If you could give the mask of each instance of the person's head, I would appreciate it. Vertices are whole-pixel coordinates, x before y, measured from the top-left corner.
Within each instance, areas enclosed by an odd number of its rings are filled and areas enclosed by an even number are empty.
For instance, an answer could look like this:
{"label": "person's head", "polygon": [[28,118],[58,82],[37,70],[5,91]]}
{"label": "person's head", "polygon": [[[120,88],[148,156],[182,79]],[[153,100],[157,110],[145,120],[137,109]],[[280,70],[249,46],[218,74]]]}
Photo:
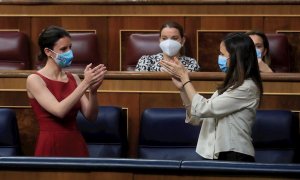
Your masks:
{"label": "person's head", "polygon": [[263,32],[257,31],[250,31],[245,33],[250,36],[250,37],[253,41],[257,50],[259,50],[261,54],[261,58],[266,64],[270,65],[271,62],[269,48],[269,43],[267,37]]}
{"label": "person's head", "polygon": [[[67,66],[65,63],[69,63],[70,64],[73,57],[73,55],[71,49],[72,44],[71,43],[71,37],[70,35],[64,28],[56,26],[50,26],[43,30],[39,36],[38,42],[40,50],[40,53],[38,57],[40,61],[42,61],[46,60],[50,57],[51,58],[62,67]],[[64,62],[67,61],[69,62]]]}
{"label": "person's head", "polygon": [[171,57],[174,56],[178,55],[180,54],[180,50],[183,46],[185,42],[184,32],[183,28],[180,24],[170,21],[172,22],[167,22],[162,25],[160,29],[160,46],[164,53],[165,54]]}
{"label": "person's head", "polygon": [[234,89],[243,84],[244,80],[250,78],[255,82],[261,93],[263,92],[261,78],[254,44],[251,38],[247,35],[243,33],[230,33],[224,38],[220,44],[220,53],[219,60],[221,55],[226,58],[228,70],[226,72],[226,76],[224,81],[222,85],[218,89],[220,94],[224,93],[228,88]]}

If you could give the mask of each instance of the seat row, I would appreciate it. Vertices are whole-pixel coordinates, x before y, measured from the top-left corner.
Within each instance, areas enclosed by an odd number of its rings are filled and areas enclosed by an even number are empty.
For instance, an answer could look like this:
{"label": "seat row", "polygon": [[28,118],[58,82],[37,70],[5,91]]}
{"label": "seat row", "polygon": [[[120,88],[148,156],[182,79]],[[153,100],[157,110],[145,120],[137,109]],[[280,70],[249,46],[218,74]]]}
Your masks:
{"label": "seat row", "polygon": [[[122,65],[121,70],[126,71],[134,70],[138,60],[141,56],[146,55],[156,54],[162,51],[159,46],[159,39],[160,33],[132,33],[128,38],[124,52],[124,55],[122,61]],[[270,53],[270,57],[272,61],[271,65],[272,69],[276,72],[290,72],[292,67],[291,47],[289,44],[287,36],[284,34],[278,34],[270,33],[266,35],[269,43]],[[189,51],[188,49],[185,49],[185,53]],[[187,37],[185,41],[190,41]],[[192,57],[189,53],[187,55]],[[217,47],[210,47],[213,48],[219,48]],[[201,67],[201,62],[199,62],[199,63]]]}
{"label": "seat row", "polygon": [[[43,66],[43,64],[30,57],[36,57],[36,55],[30,56],[30,41],[26,34],[21,32],[5,31],[0,31],[0,70],[19,70],[38,69]],[[123,57],[120,69],[125,71],[134,70],[135,67],[139,58],[144,55],[155,54],[161,52],[159,45],[159,33],[150,34],[148,33],[132,33],[129,37],[125,44],[126,48],[121,47],[124,51],[124,55],[120,55]],[[72,38],[72,47],[74,54],[74,59],[71,67],[66,68],[73,72],[82,72],[88,63],[98,64],[106,61],[100,60],[98,41],[96,33],[90,32],[72,32],[70,34]],[[270,54],[272,61],[272,68],[277,72],[290,72],[292,65],[290,55],[290,48],[287,37],[283,34],[267,34],[268,39],[270,46]]]}
{"label": "seat row", "polygon": [[[195,151],[198,137],[201,127],[188,125],[184,122],[185,118],[185,109],[181,108],[149,108],[144,111],[141,117],[141,121],[138,151],[138,158],[143,159],[172,160],[198,161],[203,160]],[[269,163],[297,163],[299,137],[299,119],[293,112],[285,110],[257,110],[256,120],[252,129],[252,136],[255,149],[255,158],[256,162]],[[77,119],[78,125],[88,145],[90,157],[123,158],[127,157],[127,126],[125,116],[121,108],[113,106],[99,106],[100,112],[98,116],[97,121],[93,123],[86,121],[82,114],[78,112]],[[21,150],[17,122],[15,112],[11,109],[0,109],[0,156],[17,156],[21,155]]]}

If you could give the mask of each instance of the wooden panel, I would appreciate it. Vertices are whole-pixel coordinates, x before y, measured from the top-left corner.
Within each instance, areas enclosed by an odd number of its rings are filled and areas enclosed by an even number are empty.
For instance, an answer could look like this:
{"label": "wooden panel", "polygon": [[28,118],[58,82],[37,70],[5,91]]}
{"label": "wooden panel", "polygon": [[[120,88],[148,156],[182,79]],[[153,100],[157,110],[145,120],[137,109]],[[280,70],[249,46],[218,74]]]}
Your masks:
{"label": "wooden panel", "polygon": [[[98,15],[102,15],[113,16],[117,15],[128,16],[139,16],[143,15],[154,16],[162,15],[166,16],[175,15],[208,15],[206,14],[215,15],[221,15],[227,14],[233,16],[241,15],[240,16],[252,14],[269,15],[288,15],[299,14],[300,10],[299,3],[289,4],[284,2],[275,4],[273,3],[253,3],[254,1],[249,1],[242,3],[233,3],[229,4],[228,1],[214,4],[208,1],[205,3],[197,3],[198,1],[194,3],[185,4],[175,3],[151,3],[143,2],[137,5],[136,1],[131,1],[131,3],[125,3],[119,0],[119,3],[100,3],[80,4],[76,3],[72,4],[55,4],[52,2],[49,4],[31,4],[25,6],[21,3],[7,4],[0,4],[0,11],[2,15],[18,15],[23,14],[35,16],[40,15],[67,16]],[[248,2],[252,3],[252,5]]]}
{"label": "wooden panel", "polygon": [[26,90],[20,91],[11,90],[7,91],[2,91],[0,94],[0,106],[3,107],[22,107],[27,106],[29,105],[28,100],[28,98]]}
{"label": "wooden panel", "polygon": [[287,178],[282,176],[271,176],[273,175],[268,176],[264,176],[246,175],[229,174],[223,175],[206,173],[202,173],[198,175],[169,175],[149,174],[134,174],[134,180],[233,180],[231,179],[237,180],[241,180],[239,179],[246,180],[275,180],[273,179],[282,180],[287,180]]}
{"label": "wooden panel", "polygon": [[263,96],[261,104],[259,108],[260,109],[283,109],[295,111],[300,111],[300,98],[299,94],[297,95],[271,95]]}
{"label": "wooden panel", "polygon": [[253,29],[262,28],[263,22],[263,18],[261,17],[244,16],[240,16],[236,15],[237,16],[225,16],[221,17],[217,16],[216,17],[206,16],[201,17],[201,29],[204,30],[249,30]]}
{"label": "wooden panel", "polygon": [[133,173],[129,172],[91,172],[90,179],[93,180],[114,180],[112,179],[119,180],[133,180]]}
{"label": "wooden panel", "polygon": [[[220,53],[220,43],[223,38],[229,33],[234,31],[237,32],[244,32],[242,31],[237,31],[233,30],[229,31],[207,31],[203,30],[205,31],[198,31],[197,41],[197,45],[198,49],[197,56],[198,62],[201,68],[201,71],[208,72],[219,72],[220,70],[218,64],[218,56]],[[209,47],[211,48],[206,48]]]}
{"label": "wooden panel", "polygon": [[18,124],[19,132],[20,136],[21,146],[22,151],[25,156],[33,156],[37,137],[39,129],[38,124],[35,118],[35,116],[31,108],[17,108],[13,110],[15,110]]}
{"label": "wooden panel", "polygon": [[216,72],[220,71],[217,62],[217,57],[219,53],[219,45],[221,41],[226,34],[230,32],[244,32],[248,30],[257,29],[263,30],[263,18],[259,17],[207,17],[205,16],[200,18],[198,17],[187,17],[185,21],[186,31],[187,36],[194,41],[191,42],[191,54],[198,59],[198,62],[201,68],[201,71]]}
{"label": "wooden panel", "polygon": [[[134,180],[178,180],[182,179],[182,176],[176,175],[166,175],[150,174],[134,174]],[[199,177],[198,178],[199,180]]]}
{"label": "wooden panel", "polygon": [[8,77],[10,78],[5,78],[1,77],[0,80],[0,89],[19,89],[17,90],[21,89],[24,90],[26,86],[26,78],[27,74],[23,77],[17,78],[19,77],[12,78]]}
{"label": "wooden panel", "polygon": [[94,180],[98,179],[105,180],[110,180],[114,179],[121,180],[217,180],[215,179],[222,180],[240,179],[247,180],[253,180],[251,179],[260,180],[285,180],[289,179],[292,180],[298,178],[287,177],[280,175],[273,174],[256,176],[258,175],[249,175],[231,174],[227,173],[221,174],[203,173],[198,175],[192,174],[187,175],[177,174],[160,174],[151,172],[142,174],[129,172],[99,172],[95,171],[87,172],[78,171],[80,172],[68,171],[23,171],[20,170],[16,171],[0,171],[0,179],[19,180],[17,179],[28,180],[33,180],[31,179],[40,180],[51,180],[56,179],[61,180]]}
{"label": "wooden panel", "polygon": [[3,16],[5,17],[0,17],[0,31],[3,30],[17,30],[24,33],[30,38],[30,17],[7,17]]}
{"label": "wooden panel", "polygon": [[280,17],[265,17],[264,20],[264,29],[266,33],[270,33],[279,31],[284,30],[300,30],[300,26],[299,22],[300,18],[299,16],[291,17],[282,17],[278,16]]}
{"label": "wooden panel", "polygon": [[0,174],[0,179],[19,180],[19,179],[26,180],[51,180],[55,179],[60,180],[95,180],[99,179],[104,180],[110,180],[114,179],[123,180],[130,180],[134,179],[132,173],[120,172],[89,172],[81,171],[77,172],[71,171],[62,171],[64,170],[58,171],[22,171],[18,170],[20,171],[1,171]]}

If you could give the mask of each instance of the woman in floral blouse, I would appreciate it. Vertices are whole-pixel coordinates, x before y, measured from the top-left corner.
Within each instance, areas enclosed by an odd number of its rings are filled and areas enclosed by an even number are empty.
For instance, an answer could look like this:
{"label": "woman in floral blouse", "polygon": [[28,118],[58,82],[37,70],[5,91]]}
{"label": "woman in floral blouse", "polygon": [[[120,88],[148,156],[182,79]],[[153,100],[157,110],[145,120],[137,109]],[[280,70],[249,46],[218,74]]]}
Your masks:
{"label": "woman in floral blouse", "polygon": [[185,42],[184,32],[183,27],[179,24],[175,22],[168,22],[164,24],[163,24],[160,30],[160,48],[162,49],[162,53],[160,53],[153,55],[145,55],[140,58],[137,65],[136,66],[135,71],[162,71],[162,68],[160,64],[159,64],[161,60],[170,60],[174,59],[174,57],[178,58],[181,63],[190,71],[197,71],[201,70],[196,60],[192,58],[182,55],[181,51],[183,46]]}

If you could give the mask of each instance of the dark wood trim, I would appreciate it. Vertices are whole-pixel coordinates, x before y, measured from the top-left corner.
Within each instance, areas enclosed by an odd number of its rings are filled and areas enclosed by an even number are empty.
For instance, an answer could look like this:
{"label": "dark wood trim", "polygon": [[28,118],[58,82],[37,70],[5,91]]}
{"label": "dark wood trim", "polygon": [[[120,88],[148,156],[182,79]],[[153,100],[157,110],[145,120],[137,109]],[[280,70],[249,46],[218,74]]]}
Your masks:
{"label": "dark wood trim", "polygon": [[[170,77],[167,73],[161,72],[145,72],[125,71],[108,71],[106,75],[105,74],[105,79],[112,79],[110,80],[116,79],[121,80],[119,79],[128,80],[166,80],[170,79]],[[261,74],[263,82],[300,82],[300,73],[263,73]],[[225,74],[220,72],[191,72],[190,75],[191,80],[195,80],[216,81],[222,81],[225,76]],[[19,70],[9,71],[3,70],[1,71],[0,72],[0,78],[25,78],[29,75],[35,72],[35,70]],[[83,78],[83,74],[77,74],[82,78]]]}
{"label": "dark wood trim", "polygon": [[62,4],[91,4],[116,5],[120,4],[135,5],[159,5],[163,4],[176,5],[263,5],[261,4],[289,5],[300,4],[300,0],[284,0],[286,1],[278,0],[254,0],[256,1],[250,0],[186,0],[182,1],[174,0],[53,0],[3,0],[0,4],[9,4],[13,5],[17,4],[24,5],[33,4],[31,5],[38,4],[42,4],[46,5],[53,4],[57,4],[61,5]]}

